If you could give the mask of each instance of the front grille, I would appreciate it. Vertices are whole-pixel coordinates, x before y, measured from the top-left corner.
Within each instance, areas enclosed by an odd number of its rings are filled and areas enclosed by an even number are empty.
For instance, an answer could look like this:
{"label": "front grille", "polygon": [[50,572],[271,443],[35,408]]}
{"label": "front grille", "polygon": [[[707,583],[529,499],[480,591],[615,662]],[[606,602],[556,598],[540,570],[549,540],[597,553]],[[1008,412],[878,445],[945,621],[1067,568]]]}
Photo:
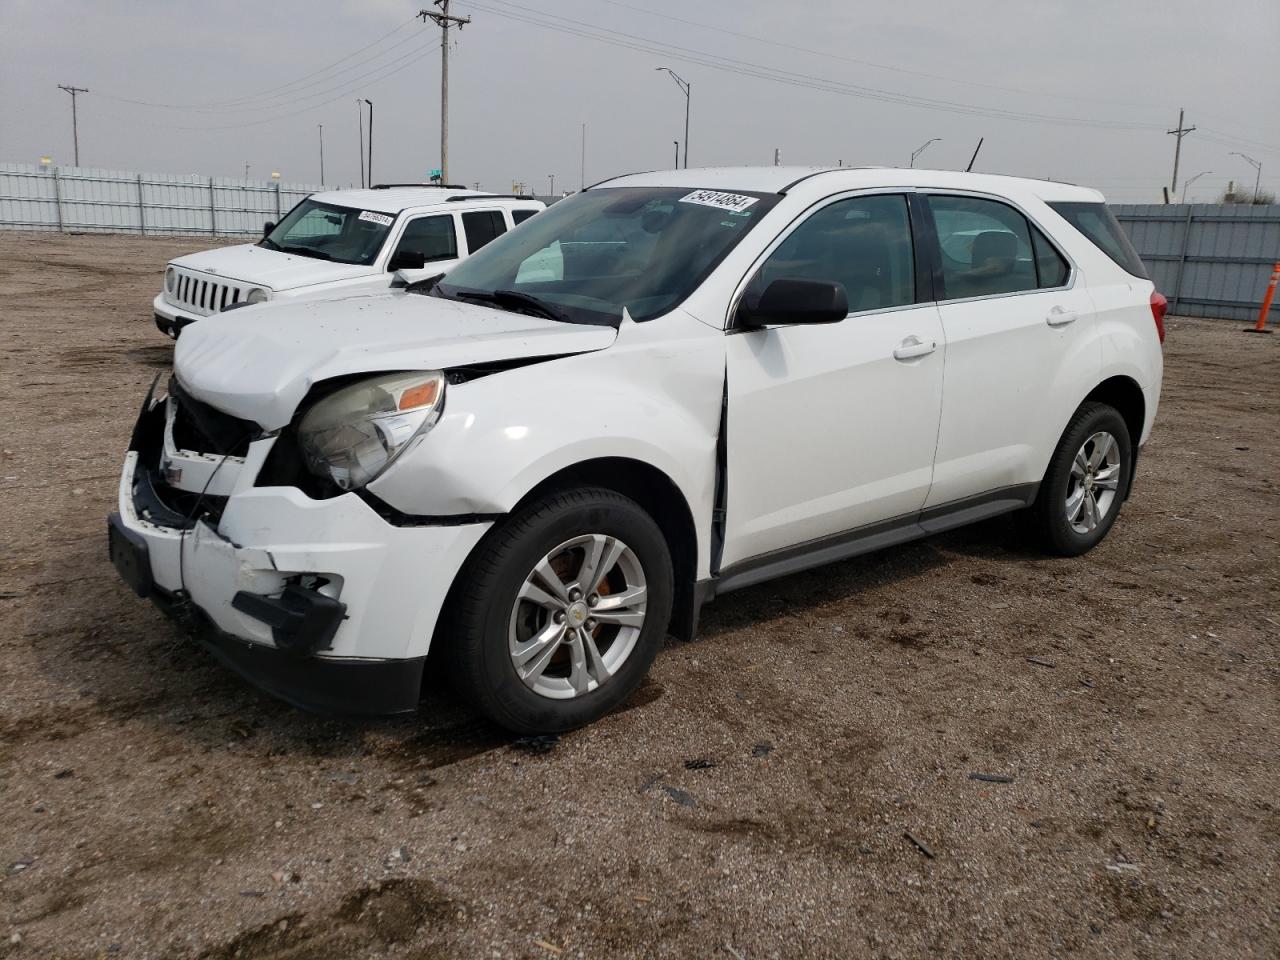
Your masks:
{"label": "front grille", "polygon": [[225,413],[188,395],[174,378],[170,382],[169,391],[174,404],[173,441],[177,448],[193,452],[242,457],[247,453],[248,445],[262,432],[257,424]]}
{"label": "front grille", "polygon": [[232,281],[212,279],[208,277],[176,269],[175,289],[167,294],[168,301],[200,315],[208,315],[219,312],[234,304],[239,303],[247,294],[247,290]]}

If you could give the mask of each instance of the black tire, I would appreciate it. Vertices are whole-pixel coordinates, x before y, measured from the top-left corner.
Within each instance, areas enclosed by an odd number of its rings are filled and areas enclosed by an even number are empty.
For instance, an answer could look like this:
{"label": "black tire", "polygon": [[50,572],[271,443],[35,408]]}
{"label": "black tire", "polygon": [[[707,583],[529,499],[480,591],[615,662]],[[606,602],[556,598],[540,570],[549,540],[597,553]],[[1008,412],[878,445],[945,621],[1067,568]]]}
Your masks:
{"label": "black tire", "polygon": [[[1103,403],[1087,402],[1080,406],[1069,422],[1056,448],[1034,502],[1026,516],[1028,531],[1039,546],[1051,553],[1062,556],[1079,556],[1089,551],[1103,539],[1116,521],[1129,486],[1133,464],[1131,440],[1126,422],[1116,409]],[[1093,529],[1085,532],[1075,529],[1068,519],[1066,501],[1073,484],[1072,467],[1077,453],[1089,439],[1100,432],[1112,434],[1119,449],[1118,487],[1106,510]]]}
{"label": "black tire", "polygon": [[[634,501],[605,488],[576,488],[552,494],[526,507],[489,532],[460,572],[451,594],[442,643],[446,645],[452,682],[463,696],[497,724],[522,735],[558,733],[588,724],[617,707],[639,686],[663,642],[670,619],[673,594],[673,568],[667,543],[655,521]],[[644,620],[633,648],[616,671],[595,689],[566,700],[545,696],[528,687],[517,673],[509,646],[509,628],[520,589],[541,559],[560,544],[591,533],[614,537],[628,545],[643,570],[647,594]]]}

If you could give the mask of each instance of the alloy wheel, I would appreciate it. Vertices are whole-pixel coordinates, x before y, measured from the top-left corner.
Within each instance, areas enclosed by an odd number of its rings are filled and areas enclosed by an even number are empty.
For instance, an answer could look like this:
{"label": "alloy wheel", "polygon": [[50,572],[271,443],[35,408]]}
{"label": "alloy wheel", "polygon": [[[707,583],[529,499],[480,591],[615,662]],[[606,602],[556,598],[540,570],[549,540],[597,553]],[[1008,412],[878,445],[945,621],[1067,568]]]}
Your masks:
{"label": "alloy wheel", "polygon": [[1121,469],[1121,448],[1112,433],[1101,431],[1088,437],[1075,455],[1069,477],[1065,507],[1067,522],[1075,532],[1081,534],[1091,534],[1109,514],[1117,498]]}

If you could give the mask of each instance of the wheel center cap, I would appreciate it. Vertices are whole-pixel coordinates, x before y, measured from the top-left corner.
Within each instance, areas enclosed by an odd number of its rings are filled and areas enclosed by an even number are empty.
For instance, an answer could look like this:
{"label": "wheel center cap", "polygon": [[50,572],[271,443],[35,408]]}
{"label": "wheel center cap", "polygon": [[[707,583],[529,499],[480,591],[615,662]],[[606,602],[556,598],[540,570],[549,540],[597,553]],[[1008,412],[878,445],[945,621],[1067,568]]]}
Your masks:
{"label": "wheel center cap", "polygon": [[566,610],[566,618],[569,623],[575,627],[580,626],[588,619],[588,609],[585,603],[578,601],[569,606]]}

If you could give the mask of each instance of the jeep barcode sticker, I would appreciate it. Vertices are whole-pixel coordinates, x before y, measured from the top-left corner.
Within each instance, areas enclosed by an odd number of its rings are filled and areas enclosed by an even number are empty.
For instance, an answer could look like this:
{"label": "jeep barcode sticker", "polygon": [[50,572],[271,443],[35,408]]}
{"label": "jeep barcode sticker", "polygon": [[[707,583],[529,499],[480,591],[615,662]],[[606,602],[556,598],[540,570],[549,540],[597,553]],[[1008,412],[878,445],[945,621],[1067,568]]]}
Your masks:
{"label": "jeep barcode sticker", "polygon": [[698,204],[741,213],[756,202],[758,198],[735,194],[713,191],[704,189],[695,191],[681,198],[680,202]]}
{"label": "jeep barcode sticker", "polygon": [[394,219],[392,216],[370,211],[362,211],[359,216],[358,220],[373,222],[385,226],[390,226]]}

